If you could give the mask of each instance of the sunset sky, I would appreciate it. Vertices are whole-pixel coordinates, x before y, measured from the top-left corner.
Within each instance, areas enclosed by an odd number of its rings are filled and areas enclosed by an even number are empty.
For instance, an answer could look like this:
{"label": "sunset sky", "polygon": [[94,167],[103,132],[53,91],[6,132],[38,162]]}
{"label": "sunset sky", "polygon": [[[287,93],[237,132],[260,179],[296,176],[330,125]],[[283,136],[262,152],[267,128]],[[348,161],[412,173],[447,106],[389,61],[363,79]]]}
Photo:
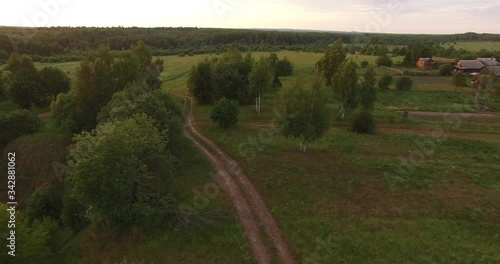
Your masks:
{"label": "sunset sky", "polygon": [[94,26],[105,27],[109,26],[168,27],[211,27],[234,28],[273,28],[376,32],[399,33],[461,33],[470,31],[482,33],[500,33],[500,21],[499,17],[500,5],[499,1],[467,0],[422,0],[418,1],[400,0],[389,1],[373,0],[332,1],[318,0],[267,0],[198,0],[164,1],[146,0],[136,1],[124,0],[120,1],[90,0],[39,0],[7,1],[3,0],[1,5],[0,16],[0,25],[7,26]]}

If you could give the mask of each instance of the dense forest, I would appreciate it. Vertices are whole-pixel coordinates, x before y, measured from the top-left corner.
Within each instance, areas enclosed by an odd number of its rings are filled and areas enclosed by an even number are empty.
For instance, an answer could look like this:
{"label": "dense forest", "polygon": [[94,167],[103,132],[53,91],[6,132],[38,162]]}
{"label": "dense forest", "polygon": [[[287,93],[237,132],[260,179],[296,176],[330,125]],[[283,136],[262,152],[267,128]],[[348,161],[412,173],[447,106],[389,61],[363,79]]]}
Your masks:
{"label": "dense forest", "polygon": [[241,51],[270,51],[289,50],[319,52],[324,52],[328,45],[341,37],[345,44],[355,44],[360,46],[373,45],[398,45],[403,46],[417,42],[439,44],[447,42],[470,41],[500,41],[500,34],[479,34],[470,32],[465,34],[443,35],[382,34],[347,32],[295,31],[228,29],[194,28],[95,28],[79,27],[75,28],[67,27],[35,28],[0,27],[0,61],[7,59],[10,53],[14,52],[32,55],[34,61],[72,61],[82,59],[85,51],[89,49],[94,49],[103,44],[109,45],[112,50],[122,50],[141,40],[153,48],[155,55],[165,55],[222,53],[237,45]]}

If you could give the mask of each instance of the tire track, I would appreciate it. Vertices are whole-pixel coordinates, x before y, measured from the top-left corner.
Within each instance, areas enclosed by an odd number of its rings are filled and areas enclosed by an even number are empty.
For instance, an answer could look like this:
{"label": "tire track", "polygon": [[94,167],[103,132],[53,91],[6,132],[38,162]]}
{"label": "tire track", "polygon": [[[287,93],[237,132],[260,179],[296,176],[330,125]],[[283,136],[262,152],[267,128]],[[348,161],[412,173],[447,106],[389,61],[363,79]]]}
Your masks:
{"label": "tire track", "polygon": [[[240,165],[226,154],[212,141],[207,138],[198,131],[194,124],[193,111],[193,102],[191,98],[187,96],[182,96],[190,105],[185,128],[186,135],[209,159],[216,171],[221,184],[230,196],[249,241],[255,258],[258,263],[271,263],[275,254],[281,263],[290,264],[297,263],[295,257],[291,251],[289,244],[278,225],[267,208],[261,196],[249,179],[244,173]],[[267,239],[272,243],[274,254],[270,255],[270,249],[265,247],[265,243],[261,234],[265,234]]]}

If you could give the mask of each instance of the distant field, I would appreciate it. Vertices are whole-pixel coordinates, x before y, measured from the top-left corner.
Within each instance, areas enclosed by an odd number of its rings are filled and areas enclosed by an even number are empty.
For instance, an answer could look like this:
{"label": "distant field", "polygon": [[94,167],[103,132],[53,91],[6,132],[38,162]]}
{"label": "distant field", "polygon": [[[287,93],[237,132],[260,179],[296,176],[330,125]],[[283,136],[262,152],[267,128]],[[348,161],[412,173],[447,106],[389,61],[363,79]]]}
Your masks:
{"label": "distant field", "polygon": [[478,51],[482,49],[491,50],[500,50],[500,43],[498,42],[457,42],[455,43],[446,43],[442,46],[447,47],[454,46],[456,50],[457,49],[463,49],[473,51]]}

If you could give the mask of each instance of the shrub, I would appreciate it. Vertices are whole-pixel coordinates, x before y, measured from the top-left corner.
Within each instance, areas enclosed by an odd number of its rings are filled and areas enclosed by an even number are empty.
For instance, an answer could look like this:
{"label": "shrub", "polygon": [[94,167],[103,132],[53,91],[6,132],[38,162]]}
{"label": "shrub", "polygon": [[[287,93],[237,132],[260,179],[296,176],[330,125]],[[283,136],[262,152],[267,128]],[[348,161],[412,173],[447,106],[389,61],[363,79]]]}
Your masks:
{"label": "shrub", "polygon": [[178,56],[180,57],[184,57],[187,55],[184,53],[179,53]]}
{"label": "shrub", "polygon": [[396,84],[396,87],[398,91],[410,91],[413,85],[413,81],[411,78],[407,77],[403,77],[399,79]]}
{"label": "shrub", "polygon": [[352,124],[352,131],[357,133],[364,134],[374,134],[375,132],[375,123],[372,114],[368,111],[360,111],[354,118]]}
{"label": "shrub", "polygon": [[368,61],[364,60],[366,61],[362,61],[361,63],[361,67],[363,68],[367,68],[369,65]]}
{"label": "shrub", "polygon": [[28,208],[26,212],[27,213],[28,221],[31,224],[35,220],[41,220],[46,217],[49,217],[59,223],[63,204],[62,203],[62,194],[61,190],[57,188],[54,184],[52,184],[35,193],[29,198],[28,203]]}
{"label": "shrub", "polygon": [[455,86],[458,87],[466,87],[468,86],[467,81],[467,76],[465,74],[461,73],[456,73],[453,77],[452,81]]}
{"label": "shrub", "polygon": [[223,128],[227,128],[234,125],[238,122],[238,106],[235,102],[225,98],[221,98],[223,99],[218,100],[215,105],[211,112],[210,117],[213,122],[217,123],[219,127]]}
{"label": "shrub", "polygon": [[41,122],[35,113],[27,110],[15,110],[6,114],[0,114],[0,127],[2,128],[0,131],[0,146],[4,145],[18,137],[27,134],[33,134],[37,132],[41,126]]}
{"label": "shrub", "polygon": [[40,84],[34,81],[28,79],[24,79],[20,74],[19,76],[15,77],[11,84],[9,88],[9,95],[13,102],[26,109],[36,105],[36,106],[40,105],[41,101],[41,97]]}
{"label": "shrub", "polygon": [[388,67],[392,67],[393,63],[393,62],[387,54],[382,56],[381,56],[377,58],[376,63],[378,65],[386,66]]}
{"label": "shrub", "polygon": [[449,64],[443,64],[445,65],[441,65],[439,69],[439,74],[442,76],[452,76],[453,70],[453,66]]}
{"label": "shrub", "polygon": [[58,68],[52,67],[45,67],[40,71],[41,85],[42,91],[44,95],[49,97],[54,98],[61,93],[67,93],[70,89],[71,81],[65,72]]}
{"label": "shrub", "polygon": [[389,74],[385,74],[380,78],[378,82],[378,86],[381,91],[386,91],[389,89],[393,82],[393,76]]}

